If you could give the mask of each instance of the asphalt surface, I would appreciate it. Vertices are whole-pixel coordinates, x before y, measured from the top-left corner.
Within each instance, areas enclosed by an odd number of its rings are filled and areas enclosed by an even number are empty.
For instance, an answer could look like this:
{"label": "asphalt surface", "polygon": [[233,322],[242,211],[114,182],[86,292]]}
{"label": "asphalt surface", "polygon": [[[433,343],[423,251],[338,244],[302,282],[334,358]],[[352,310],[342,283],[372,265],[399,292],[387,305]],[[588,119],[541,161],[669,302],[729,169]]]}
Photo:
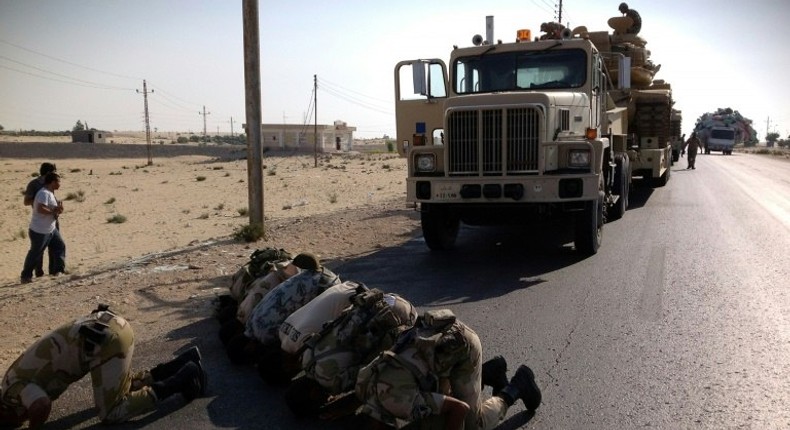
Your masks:
{"label": "asphalt surface", "polygon": [[[448,307],[480,335],[486,359],[501,353],[509,362],[510,375],[522,363],[532,367],[543,390],[543,403],[535,415],[526,413],[520,402],[510,409],[501,428],[611,429],[616,428],[790,428],[790,162],[737,152],[731,156],[699,155],[696,170],[686,170],[684,158],[674,165],[669,185],[654,189],[636,182],[626,216],[605,226],[603,244],[597,255],[583,259],[572,250],[572,232],[558,223],[521,228],[463,227],[456,250],[445,254],[429,252],[420,238],[332,267],[342,277],[401,294],[421,309]],[[179,399],[171,399],[158,411],[117,428],[349,429],[351,423],[294,419],[282,400],[282,389],[263,385],[252,368],[230,366],[216,337],[217,322],[204,320],[135,347],[135,366],[149,366],[169,358],[173,343],[200,345],[211,380],[208,396],[186,405]],[[97,428],[88,377],[57,400],[48,428]]]}

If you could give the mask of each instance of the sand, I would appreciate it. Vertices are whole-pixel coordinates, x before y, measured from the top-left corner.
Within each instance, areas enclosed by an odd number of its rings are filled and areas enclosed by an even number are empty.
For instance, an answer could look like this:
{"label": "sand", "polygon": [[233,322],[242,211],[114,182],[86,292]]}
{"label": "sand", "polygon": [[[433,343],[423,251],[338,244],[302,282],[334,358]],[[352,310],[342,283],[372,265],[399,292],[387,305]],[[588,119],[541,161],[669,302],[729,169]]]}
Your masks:
{"label": "sand", "polygon": [[[22,205],[22,194],[25,186],[34,176],[43,161],[55,161],[63,179],[55,197],[64,200],[65,211],[60,218],[61,232],[67,246],[67,270],[70,275],[81,276],[103,268],[122,265],[143,256],[209,241],[229,238],[235,230],[249,223],[247,212],[249,197],[246,152],[243,147],[216,149],[225,155],[160,155],[158,150],[150,166],[138,145],[116,144],[109,150],[103,145],[61,143],[57,145],[32,143],[33,137],[5,144],[0,151],[0,187],[2,198],[0,217],[0,286],[18,283],[21,269],[29,244],[27,233],[31,208]],[[264,211],[267,223],[362,207],[401,198],[405,202],[406,161],[395,154],[380,153],[319,154],[317,168],[315,154],[279,154],[265,153],[264,158]],[[179,148],[188,153],[190,145],[165,145]],[[191,152],[200,152],[196,144]]]}

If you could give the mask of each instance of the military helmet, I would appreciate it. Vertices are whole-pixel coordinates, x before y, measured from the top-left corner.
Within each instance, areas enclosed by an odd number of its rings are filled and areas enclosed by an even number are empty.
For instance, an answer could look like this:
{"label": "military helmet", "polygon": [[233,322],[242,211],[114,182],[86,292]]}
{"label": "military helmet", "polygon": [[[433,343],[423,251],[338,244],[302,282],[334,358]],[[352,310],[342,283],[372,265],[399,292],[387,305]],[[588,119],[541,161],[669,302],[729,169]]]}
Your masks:
{"label": "military helmet", "polygon": [[310,253],[300,253],[292,259],[292,264],[304,270],[311,270],[316,271],[321,269],[321,265],[318,258],[314,254]]}

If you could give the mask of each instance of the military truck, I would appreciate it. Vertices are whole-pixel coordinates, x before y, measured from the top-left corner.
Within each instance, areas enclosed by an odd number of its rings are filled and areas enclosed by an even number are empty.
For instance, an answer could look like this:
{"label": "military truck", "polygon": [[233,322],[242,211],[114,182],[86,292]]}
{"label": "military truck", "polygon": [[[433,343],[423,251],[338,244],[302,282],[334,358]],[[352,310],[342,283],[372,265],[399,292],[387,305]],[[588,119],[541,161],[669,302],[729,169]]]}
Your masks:
{"label": "military truck", "polygon": [[548,218],[558,218],[574,224],[574,247],[582,254],[595,254],[602,243],[604,222],[622,217],[627,209],[632,173],[644,176],[652,183],[663,186],[669,178],[672,95],[668,83],[641,90],[629,88],[629,54],[612,51],[614,35],[564,29],[557,36],[531,40],[531,30],[518,30],[515,42],[493,42],[493,17],[487,17],[487,39],[475,35],[472,46],[452,49],[449,66],[438,58],[401,61],[395,67],[397,144],[400,154],[408,158],[407,199],[419,209],[425,242],[431,250],[446,250],[454,246],[461,222],[471,225],[521,224]]}

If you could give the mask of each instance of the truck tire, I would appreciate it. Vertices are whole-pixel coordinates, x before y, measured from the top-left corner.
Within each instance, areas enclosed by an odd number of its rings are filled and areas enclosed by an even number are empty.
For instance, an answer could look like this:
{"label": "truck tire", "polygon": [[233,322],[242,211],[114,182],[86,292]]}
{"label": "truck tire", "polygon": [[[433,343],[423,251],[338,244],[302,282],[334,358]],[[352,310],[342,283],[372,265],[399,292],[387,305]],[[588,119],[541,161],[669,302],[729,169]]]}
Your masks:
{"label": "truck tire", "polygon": [[585,203],[585,208],[576,215],[574,244],[577,252],[584,255],[592,255],[596,254],[601,244],[602,240],[604,217],[603,213],[604,203],[604,196],[603,191],[599,191],[599,198]]}
{"label": "truck tire", "polygon": [[631,175],[630,168],[630,162],[627,154],[616,154],[615,161],[616,166],[614,175],[612,193],[619,196],[618,200],[613,206],[609,207],[607,220],[616,220],[622,218],[627,209],[628,205],[630,189],[630,179]]}
{"label": "truck tire", "polygon": [[434,205],[424,204],[421,213],[421,224],[425,241],[428,248],[434,251],[439,251],[448,250],[454,247],[460,225],[460,219],[444,207]]}

